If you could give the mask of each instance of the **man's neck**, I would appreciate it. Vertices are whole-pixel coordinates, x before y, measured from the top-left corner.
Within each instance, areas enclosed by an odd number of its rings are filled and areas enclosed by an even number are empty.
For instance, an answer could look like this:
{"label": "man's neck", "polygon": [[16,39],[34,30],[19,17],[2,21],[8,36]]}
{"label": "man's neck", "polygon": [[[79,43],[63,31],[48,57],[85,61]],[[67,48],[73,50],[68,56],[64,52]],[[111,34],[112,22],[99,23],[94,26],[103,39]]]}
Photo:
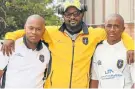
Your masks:
{"label": "man's neck", "polygon": [[27,47],[33,50],[35,50],[37,48],[37,44],[39,43],[32,43],[26,39]]}
{"label": "man's neck", "polygon": [[107,40],[108,44],[113,45],[121,41],[121,39],[119,40]]}

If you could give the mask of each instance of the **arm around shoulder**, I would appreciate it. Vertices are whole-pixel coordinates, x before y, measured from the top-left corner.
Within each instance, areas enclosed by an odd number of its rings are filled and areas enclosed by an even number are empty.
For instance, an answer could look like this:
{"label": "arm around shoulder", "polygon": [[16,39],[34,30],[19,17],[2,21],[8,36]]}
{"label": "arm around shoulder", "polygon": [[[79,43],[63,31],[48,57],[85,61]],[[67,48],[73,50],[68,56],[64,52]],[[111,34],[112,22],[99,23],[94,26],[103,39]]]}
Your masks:
{"label": "arm around shoulder", "polygon": [[17,39],[22,37],[25,33],[25,32],[22,28],[21,30],[13,31],[15,32],[10,32],[6,33],[5,38],[6,39],[17,40]]}
{"label": "arm around shoulder", "polygon": [[122,39],[126,48],[128,49],[126,50],[134,50],[135,49],[134,44],[135,46],[134,41],[126,32],[123,32],[122,35]]}

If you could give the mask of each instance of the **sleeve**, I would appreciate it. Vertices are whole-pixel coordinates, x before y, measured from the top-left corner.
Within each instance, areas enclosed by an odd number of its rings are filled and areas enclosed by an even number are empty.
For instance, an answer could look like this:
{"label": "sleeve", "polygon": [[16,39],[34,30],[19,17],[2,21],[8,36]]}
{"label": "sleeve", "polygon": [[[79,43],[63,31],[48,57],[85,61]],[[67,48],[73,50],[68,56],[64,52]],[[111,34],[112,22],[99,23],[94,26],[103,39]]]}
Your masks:
{"label": "sleeve", "polygon": [[[6,33],[5,38],[6,39],[10,39],[15,41],[16,40],[19,38],[21,38],[25,33],[24,29],[20,29],[22,30],[13,31],[15,32],[10,32]],[[52,26],[46,26],[46,28],[45,32],[42,37],[42,41],[43,40],[48,43],[50,43],[52,42],[49,34],[47,30],[52,29],[54,27]],[[49,45],[50,45],[51,44],[49,44]]]}
{"label": "sleeve", "polygon": [[127,49],[128,50],[134,50],[135,49],[134,46],[134,40],[125,32],[123,32],[122,37],[123,42],[125,46]]}
{"label": "sleeve", "polygon": [[25,33],[25,32],[22,28],[21,30],[13,31],[15,32],[10,32],[6,33],[5,38],[6,39],[10,39],[15,41],[16,40],[19,38],[21,38]]}
{"label": "sleeve", "polygon": [[51,38],[48,31],[47,29],[43,35],[43,38],[42,39],[50,45],[52,45],[49,43],[53,43],[52,42]]}
{"label": "sleeve", "polygon": [[131,64],[130,68],[132,80],[134,84],[135,82],[135,63]]}
{"label": "sleeve", "polygon": [[[10,39],[15,41],[16,40],[22,37],[25,33],[24,29],[20,29],[22,30],[13,31],[15,32],[10,32],[6,33],[5,38],[6,39]],[[49,39],[48,32],[46,30],[45,33],[43,35],[42,39],[47,41],[48,43],[50,39],[50,37]]]}
{"label": "sleeve", "polygon": [[106,39],[106,34],[105,29],[101,28],[98,27],[98,28],[93,29],[93,33],[95,33],[92,35],[96,36],[96,39],[97,43],[98,43]]}
{"label": "sleeve", "polygon": [[[122,35],[122,39],[125,46],[127,50],[134,50],[135,48],[134,44],[135,46],[134,41],[132,38],[133,37],[131,37],[125,32],[123,32]],[[99,42],[106,39],[106,34],[105,29],[101,28],[96,28],[94,29],[95,31],[94,30],[95,33],[93,34],[97,35],[98,35],[96,41]],[[98,33],[99,34],[97,34],[97,33]]]}
{"label": "sleeve", "polygon": [[2,70],[7,66],[9,59],[9,57],[5,55],[5,57],[1,51],[0,52],[0,70]]}
{"label": "sleeve", "polygon": [[95,55],[93,57],[91,72],[91,79],[94,80],[98,80],[98,68]]}

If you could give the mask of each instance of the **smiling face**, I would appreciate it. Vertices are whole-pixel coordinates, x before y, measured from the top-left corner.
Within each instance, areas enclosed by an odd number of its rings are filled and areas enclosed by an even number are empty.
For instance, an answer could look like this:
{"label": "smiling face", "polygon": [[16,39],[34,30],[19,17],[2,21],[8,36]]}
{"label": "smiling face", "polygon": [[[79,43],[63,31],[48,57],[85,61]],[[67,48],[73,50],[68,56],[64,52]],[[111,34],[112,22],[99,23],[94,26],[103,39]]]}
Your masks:
{"label": "smiling face", "polygon": [[107,40],[110,44],[114,44],[120,41],[121,39],[121,35],[125,28],[124,26],[124,22],[123,18],[118,15],[119,16],[115,15],[110,17],[106,20],[105,25],[105,30],[107,34]]}
{"label": "smiling face", "polygon": [[80,25],[80,21],[81,22],[83,17],[83,13],[79,11],[76,7],[72,6],[71,6],[69,7],[68,7],[63,16],[64,18],[64,22],[68,25],[72,27],[73,25],[73,27],[78,25],[79,23]]}

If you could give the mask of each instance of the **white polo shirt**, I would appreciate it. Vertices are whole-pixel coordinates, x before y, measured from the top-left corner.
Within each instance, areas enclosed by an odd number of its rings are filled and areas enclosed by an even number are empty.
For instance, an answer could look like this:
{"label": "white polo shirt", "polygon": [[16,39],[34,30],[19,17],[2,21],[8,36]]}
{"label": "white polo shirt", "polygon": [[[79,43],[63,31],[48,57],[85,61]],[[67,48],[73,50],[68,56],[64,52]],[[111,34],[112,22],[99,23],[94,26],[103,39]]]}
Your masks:
{"label": "white polo shirt", "polygon": [[15,51],[10,57],[4,56],[0,51],[0,70],[3,70],[6,66],[7,65],[6,77],[5,84],[5,88],[43,88],[44,80],[43,81],[44,73],[44,72],[50,59],[50,53],[47,47],[42,43],[41,44],[42,48],[39,50],[36,49],[34,50],[27,48],[23,41],[23,38],[19,38],[15,43]]}
{"label": "white polo shirt", "polygon": [[124,46],[122,41],[119,42],[113,45],[109,45],[107,41],[105,41],[107,40],[103,41],[103,44],[98,45],[96,49],[93,57],[92,68],[92,75],[91,79],[95,80],[99,80],[99,88],[131,88],[132,84],[132,80],[130,68],[131,66],[130,67],[127,63],[126,51],[127,52],[125,47]]}

